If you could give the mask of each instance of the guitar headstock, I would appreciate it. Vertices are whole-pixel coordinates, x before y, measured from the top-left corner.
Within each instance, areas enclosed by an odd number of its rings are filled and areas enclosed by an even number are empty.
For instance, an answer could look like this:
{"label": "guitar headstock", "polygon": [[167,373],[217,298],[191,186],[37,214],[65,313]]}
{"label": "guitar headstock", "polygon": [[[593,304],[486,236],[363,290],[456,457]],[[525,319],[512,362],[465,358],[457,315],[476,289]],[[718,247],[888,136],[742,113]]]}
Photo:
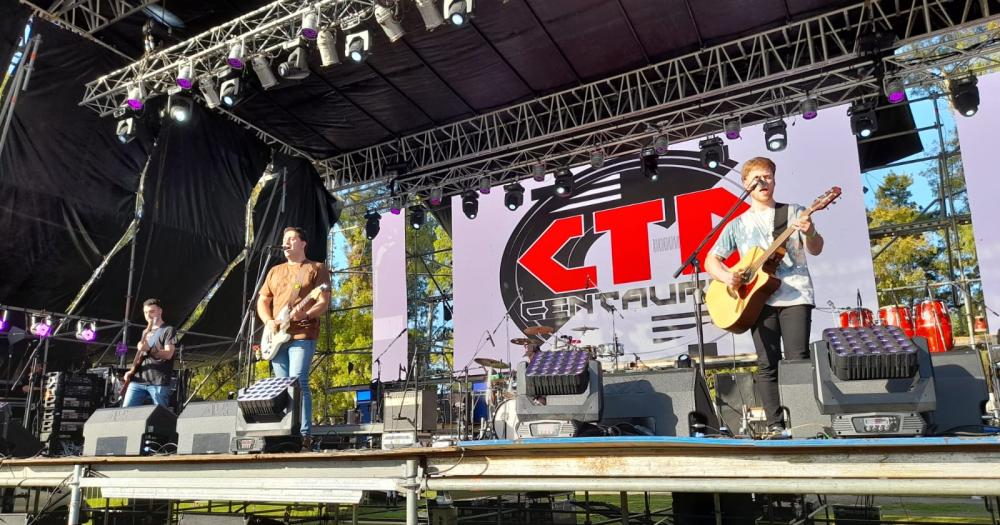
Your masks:
{"label": "guitar headstock", "polygon": [[329,284],[322,284],[310,291],[309,298],[315,300],[319,298],[321,294],[329,289]]}
{"label": "guitar headstock", "polygon": [[833,186],[823,194],[813,201],[813,203],[808,208],[807,212],[810,213],[824,209],[840,197],[842,192],[841,188],[837,186]]}

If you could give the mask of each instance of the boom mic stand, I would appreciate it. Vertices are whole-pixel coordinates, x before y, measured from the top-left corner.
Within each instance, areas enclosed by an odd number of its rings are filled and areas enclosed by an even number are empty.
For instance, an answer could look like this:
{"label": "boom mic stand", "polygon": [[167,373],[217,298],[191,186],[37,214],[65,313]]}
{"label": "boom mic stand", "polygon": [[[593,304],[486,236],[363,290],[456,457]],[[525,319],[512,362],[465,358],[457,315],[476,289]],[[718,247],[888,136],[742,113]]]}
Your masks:
{"label": "boom mic stand", "polygon": [[693,304],[695,316],[698,352],[698,367],[700,375],[706,380],[704,364],[705,360],[704,351],[704,340],[702,314],[702,307],[704,300],[700,277],[701,269],[699,259],[700,254],[707,244],[727,223],[750,194],[760,184],[759,177],[747,188],[743,192],[726,214],[710,231],[677,270],[673,274],[674,280],[689,266],[693,267],[692,278],[694,285],[693,293],[694,299]]}

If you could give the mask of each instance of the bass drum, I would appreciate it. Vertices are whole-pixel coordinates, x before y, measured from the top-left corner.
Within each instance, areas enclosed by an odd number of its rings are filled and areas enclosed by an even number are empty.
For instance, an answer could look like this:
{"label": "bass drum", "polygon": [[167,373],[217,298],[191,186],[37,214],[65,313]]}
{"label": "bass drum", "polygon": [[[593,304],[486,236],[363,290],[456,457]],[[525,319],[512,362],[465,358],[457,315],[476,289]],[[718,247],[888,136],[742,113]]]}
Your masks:
{"label": "bass drum", "polygon": [[509,399],[502,402],[495,410],[492,421],[493,431],[495,438],[501,440],[512,440],[517,439],[517,434],[516,429],[519,423],[518,417],[516,411],[516,399]]}

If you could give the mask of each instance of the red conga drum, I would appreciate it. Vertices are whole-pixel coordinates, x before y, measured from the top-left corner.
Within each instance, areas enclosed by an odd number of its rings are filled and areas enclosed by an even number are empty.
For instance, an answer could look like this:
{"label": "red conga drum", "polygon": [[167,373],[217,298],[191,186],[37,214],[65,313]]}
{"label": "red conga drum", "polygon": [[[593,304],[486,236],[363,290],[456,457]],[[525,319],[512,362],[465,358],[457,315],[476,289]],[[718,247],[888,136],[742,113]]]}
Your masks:
{"label": "red conga drum", "polygon": [[839,323],[841,328],[855,328],[870,327],[874,325],[874,318],[873,313],[870,309],[864,308],[859,309],[853,309],[841,311],[839,315]]}
{"label": "red conga drum", "polygon": [[941,300],[926,300],[915,306],[916,328],[916,335],[927,338],[930,352],[944,352],[953,348],[954,342],[950,317],[947,306]]}
{"label": "red conga drum", "polygon": [[974,331],[977,333],[984,333],[988,332],[988,327],[987,322],[985,317],[981,316],[976,316],[974,324]]}
{"label": "red conga drum", "polygon": [[910,310],[902,305],[888,305],[879,308],[879,317],[881,324],[888,326],[896,326],[902,329],[906,336],[912,338],[915,333],[913,320],[910,314]]}

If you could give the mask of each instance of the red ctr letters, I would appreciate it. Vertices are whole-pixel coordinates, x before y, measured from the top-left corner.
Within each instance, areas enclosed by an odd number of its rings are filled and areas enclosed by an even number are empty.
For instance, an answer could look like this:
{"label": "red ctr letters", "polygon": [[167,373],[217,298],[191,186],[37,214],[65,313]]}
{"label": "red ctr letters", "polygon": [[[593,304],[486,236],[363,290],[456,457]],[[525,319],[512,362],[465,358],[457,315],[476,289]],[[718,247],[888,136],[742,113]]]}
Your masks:
{"label": "red ctr letters", "polygon": [[[689,256],[713,227],[713,216],[719,217],[724,216],[739,198],[725,188],[712,188],[707,190],[678,195],[675,199],[678,227],[679,243],[681,259],[677,263],[679,264]],[[700,268],[704,271],[705,265],[705,258],[721,233],[721,229],[708,242],[699,257]],[[740,258],[738,252],[734,252],[724,263],[728,266],[732,266],[739,262]],[[737,217],[750,207],[745,203],[741,203],[735,214],[730,220]],[[693,272],[693,267],[688,265],[683,274],[688,275]]]}

